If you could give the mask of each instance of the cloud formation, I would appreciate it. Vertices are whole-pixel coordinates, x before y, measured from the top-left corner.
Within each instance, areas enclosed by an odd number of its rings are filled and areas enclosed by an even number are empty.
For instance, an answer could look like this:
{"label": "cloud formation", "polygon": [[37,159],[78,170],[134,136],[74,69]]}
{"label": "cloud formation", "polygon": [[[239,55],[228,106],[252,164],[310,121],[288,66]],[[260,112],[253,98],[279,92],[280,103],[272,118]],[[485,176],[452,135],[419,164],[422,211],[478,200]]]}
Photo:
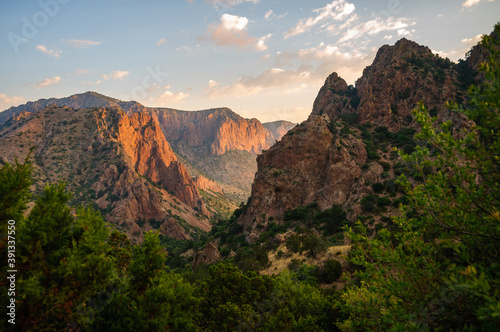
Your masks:
{"label": "cloud formation", "polygon": [[257,38],[249,36],[247,32],[248,18],[229,14],[226,13],[221,16],[220,20],[220,24],[217,25],[211,24],[208,29],[210,39],[218,46],[225,46],[236,45],[240,47],[245,47],[254,44]]}
{"label": "cloud formation", "polygon": [[173,104],[182,104],[186,98],[187,98],[191,95],[189,93],[181,92],[174,92],[170,90],[172,86],[168,85],[162,86],[155,84],[153,84],[145,90],[149,95],[153,94],[158,91],[165,89],[162,93],[155,95],[146,98],[145,103],[153,107],[167,107]]}
{"label": "cloud formation", "polygon": [[41,89],[57,83],[61,81],[61,77],[57,76],[53,76],[55,77],[47,78],[37,83],[34,87],[37,89]]}
{"label": "cloud formation", "polygon": [[207,28],[208,37],[216,46],[237,46],[241,48],[253,47],[257,51],[264,51],[268,49],[266,42],[273,34],[264,35],[259,38],[249,35],[247,31],[249,21],[247,17],[233,15],[225,13],[221,16],[219,25],[212,24]]}
{"label": "cloud formation", "polygon": [[122,80],[131,73],[128,71],[114,71],[110,73],[112,74],[104,74],[100,76],[105,80],[114,79]]}
{"label": "cloud formation", "polygon": [[[483,0],[466,0],[462,5],[463,8],[469,8],[477,5]],[[487,2],[493,2],[496,0],[487,0]]]}
{"label": "cloud formation", "polygon": [[0,111],[6,110],[7,109],[13,106],[17,106],[25,101],[23,97],[9,96],[5,94],[0,94]]}
{"label": "cloud formation", "polygon": [[281,15],[277,15],[273,12],[274,11],[270,9],[265,13],[264,18],[267,20],[276,19],[280,19],[284,18],[287,14],[288,13],[285,13]]}
{"label": "cloud formation", "polygon": [[309,31],[313,27],[318,25],[322,25],[329,21],[341,21],[346,19],[353,13],[355,9],[355,5],[348,2],[344,0],[336,0],[329,4],[324,7],[313,10],[313,12],[318,15],[310,17],[306,19],[301,19],[294,28],[288,30],[285,35],[285,39],[297,35],[302,34]]}
{"label": "cloud formation", "polygon": [[466,0],[462,5],[462,7],[468,8],[476,5],[479,4],[480,0]]}
{"label": "cloud formation", "polygon": [[166,44],[166,38],[161,38],[161,40],[160,38],[156,44],[157,46],[161,45]]}
{"label": "cloud formation", "polygon": [[222,86],[217,82],[213,80],[210,80],[207,88],[205,91],[208,98],[218,98],[232,96],[243,96],[252,95],[261,92],[261,91],[289,85],[304,84],[310,80],[309,66],[301,66],[300,68],[292,70],[287,70],[280,68],[273,68],[265,70],[260,74],[254,77],[250,76],[244,76],[238,79],[234,84],[226,86]]}
{"label": "cloud formation", "polygon": [[62,52],[62,51],[52,49],[48,49],[45,45],[41,44],[36,46],[36,49],[49,56],[59,59]]}
{"label": "cloud formation", "polygon": [[82,49],[86,49],[92,46],[96,46],[101,44],[103,42],[101,41],[83,40],[71,39],[69,40],[62,40],[64,41],[68,44],[73,47]]}
{"label": "cloud formation", "polygon": [[388,31],[396,31],[399,36],[406,36],[410,35],[412,31],[405,29],[416,24],[415,22],[407,18],[399,18],[395,19],[394,17],[384,18],[379,17],[365,22],[360,23],[349,28],[343,35],[339,40],[339,42],[344,42],[359,38],[363,36],[369,35],[373,35],[381,32]]}

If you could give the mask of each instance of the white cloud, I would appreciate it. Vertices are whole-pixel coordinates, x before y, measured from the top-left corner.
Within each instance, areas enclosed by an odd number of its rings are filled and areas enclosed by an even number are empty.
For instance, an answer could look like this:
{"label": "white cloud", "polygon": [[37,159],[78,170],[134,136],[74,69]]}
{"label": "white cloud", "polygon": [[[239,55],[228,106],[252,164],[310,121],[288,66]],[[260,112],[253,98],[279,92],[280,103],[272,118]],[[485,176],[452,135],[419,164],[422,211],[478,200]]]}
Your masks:
{"label": "white cloud", "polygon": [[25,100],[23,97],[9,96],[5,94],[0,94],[0,110],[5,110],[13,106],[17,106],[23,103]]}
{"label": "white cloud", "polygon": [[217,25],[209,25],[210,38],[215,44],[221,46],[236,45],[242,47],[244,47],[255,43],[255,38],[249,36],[245,30],[249,20],[245,17],[241,17],[233,15],[227,14],[223,14],[221,18],[221,23]]}
{"label": "white cloud", "polygon": [[226,86],[222,86],[217,82],[213,80],[210,80],[207,88],[205,91],[208,98],[218,98],[232,96],[243,96],[256,94],[262,91],[290,85],[299,85],[304,84],[309,80],[310,74],[308,66],[303,66],[294,70],[285,70],[281,68],[272,68],[266,70],[256,77],[248,76],[244,76],[238,79],[234,84]]}
{"label": "white cloud", "polygon": [[58,50],[49,49],[44,45],[38,45],[37,44],[36,49],[49,56],[51,56],[58,59],[59,57],[60,59],[60,54],[63,52]]}
{"label": "white cloud", "polygon": [[464,7],[468,8],[476,5],[480,3],[480,0],[466,0],[462,5],[462,7]]}
{"label": "white cloud", "polygon": [[383,40],[390,40],[394,37],[391,35],[385,35],[383,38]]}
{"label": "white cloud", "polygon": [[162,93],[156,96],[149,97],[147,100],[147,103],[152,106],[160,107],[167,106],[174,104],[183,103],[184,99],[188,98],[190,94],[189,93],[179,92],[173,92],[169,90],[167,90]]}
{"label": "white cloud", "polygon": [[249,22],[248,18],[229,14],[226,13],[221,16],[221,22],[217,25],[211,24],[208,28],[209,39],[219,46],[238,46],[242,48],[254,45],[257,50],[261,49],[265,47],[265,39],[258,39],[255,37],[247,35],[247,27]]}
{"label": "white cloud", "polygon": [[157,46],[161,45],[166,44],[166,38],[161,38],[161,40],[160,38],[156,44]]}
{"label": "white cloud", "polygon": [[222,26],[224,29],[229,30],[235,30],[239,31],[244,30],[246,29],[249,21],[248,18],[229,14],[223,14],[221,18]]}
{"label": "white cloud", "polygon": [[45,79],[35,84],[35,88],[37,89],[41,89],[57,83],[61,81],[61,79],[59,76],[55,76],[55,77]]}
{"label": "white cloud", "polygon": [[[483,0],[466,0],[462,5],[463,8],[469,8],[477,5]],[[487,0],[487,2],[493,2],[496,0]]]}
{"label": "white cloud", "polygon": [[365,35],[371,35],[379,33],[385,31],[397,31],[398,35],[402,35],[406,36],[411,34],[411,32],[405,29],[416,24],[415,22],[407,18],[401,18],[395,19],[394,17],[390,17],[385,19],[379,17],[359,24],[348,29],[344,34],[339,40],[339,42],[344,42],[355,39],[359,38]]}
{"label": "white cloud", "polygon": [[96,46],[101,44],[103,42],[101,41],[83,40],[71,39],[69,40],[62,40],[64,41],[75,48],[86,49],[92,46]]}
{"label": "white cloud", "polygon": [[285,35],[285,39],[290,37],[304,33],[308,31],[313,27],[318,25],[323,26],[325,25],[325,22],[332,21],[342,21],[349,18],[355,9],[355,5],[350,3],[344,0],[336,0],[329,4],[324,7],[312,10],[318,15],[305,19],[301,19],[294,28],[288,30]]}
{"label": "white cloud", "polygon": [[273,34],[269,34],[264,36],[263,36],[257,41],[256,48],[257,51],[264,51],[268,49],[268,47],[265,43],[267,39],[269,39],[272,35]]}
{"label": "white cloud", "polygon": [[460,41],[465,44],[466,47],[470,48],[475,45],[480,41],[482,36],[480,35],[476,35],[475,37],[469,38],[465,38]]}
{"label": "white cloud", "polygon": [[281,15],[277,15],[273,12],[274,11],[270,9],[265,13],[264,18],[267,20],[276,19],[280,19],[284,18],[287,14],[287,12]]}
{"label": "white cloud", "polygon": [[122,80],[131,73],[128,71],[114,71],[110,73],[112,74],[104,74],[100,76],[105,80],[114,79]]}

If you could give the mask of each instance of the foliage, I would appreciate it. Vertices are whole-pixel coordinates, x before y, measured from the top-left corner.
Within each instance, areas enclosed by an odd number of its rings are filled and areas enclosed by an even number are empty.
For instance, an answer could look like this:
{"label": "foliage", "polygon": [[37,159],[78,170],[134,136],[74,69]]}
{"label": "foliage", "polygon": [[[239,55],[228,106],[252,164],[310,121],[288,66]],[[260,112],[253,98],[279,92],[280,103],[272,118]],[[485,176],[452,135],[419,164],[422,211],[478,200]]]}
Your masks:
{"label": "foliage", "polygon": [[[106,241],[110,233],[100,215],[92,210],[78,207],[75,217],[67,204],[71,196],[66,193],[64,183],[46,186],[42,196],[37,199],[35,205],[26,218],[17,216],[17,258],[17,269],[23,273],[17,276],[16,299],[18,303],[17,316],[22,318],[17,325],[19,330],[46,330],[61,329],[71,323],[81,320],[79,313],[75,310],[77,305],[86,298],[95,294],[109,283],[115,274],[111,257],[108,256],[109,246]],[[15,173],[14,178],[24,177],[18,192],[25,193],[18,196],[18,202],[12,201],[8,203],[19,207],[22,212],[22,203],[26,201],[30,182],[29,163],[23,165],[17,164],[14,169],[7,165],[3,169]]]}
{"label": "foliage", "polygon": [[[469,89],[469,101],[465,111],[450,103],[453,109],[464,113],[475,124],[458,133],[448,121],[436,127],[423,104],[413,112],[421,128],[417,138],[426,141],[430,147],[417,147],[413,155],[402,155],[404,159],[423,181],[416,186],[403,176],[399,180],[407,193],[408,206],[402,208],[402,215],[395,218],[397,231],[381,230],[376,238],[371,238],[362,224],[347,230],[353,245],[350,258],[351,263],[364,267],[357,273],[362,283],[347,289],[336,307],[348,317],[337,324],[344,331],[382,330],[386,331],[415,330],[493,330],[500,326],[500,261],[498,250],[500,243],[500,109],[500,43],[497,37],[484,36],[482,43],[489,51],[488,61],[480,66],[485,78],[481,85]],[[500,25],[494,28],[498,37]]]}
{"label": "foliage", "polygon": [[257,320],[259,313],[256,303],[262,303],[269,299],[273,288],[271,278],[264,276],[260,276],[253,272],[248,272],[244,273],[236,267],[230,264],[224,263],[209,267],[210,277],[205,283],[201,283],[198,287],[198,291],[202,299],[198,308],[200,315],[198,323],[202,329],[210,331],[233,331],[241,329],[245,326],[252,328]]}
{"label": "foliage", "polygon": [[337,260],[333,259],[330,259],[326,260],[321,270],[319,280],[325,283],[331,283],[337,280],[340,276],[342,272],[342,267],[341,263]]}
{"label": "foliage", "polygon": [[23,164],[21,164],[16,160],[14,165],[7,163],[0,169],[0,228],[1,234],[7,234],[7,221],[10,220],[20,221],[22,218],[28,202],[31,195],[30,194],[29,188],[32,182],[31,177],[32,165],[29,161],[29,154],[28,156]]}
{"label": "foliage", "polygon": [[191,312],[198,302],[194,287],[182,279],[180,275],[166,272],[164,268],[166,253],[160,244],[158,233],[148,232],[144,234],[144,242],[140,245],[135,246],[133,252],[133,260],[128,270],[128,277],[121,280],[119,285],[111,297],[110,301],[98,313],[89,330],[136,331],[155,331],[169,329],[177,331],[193,331],[197,330],[195,323],[195,313]]}

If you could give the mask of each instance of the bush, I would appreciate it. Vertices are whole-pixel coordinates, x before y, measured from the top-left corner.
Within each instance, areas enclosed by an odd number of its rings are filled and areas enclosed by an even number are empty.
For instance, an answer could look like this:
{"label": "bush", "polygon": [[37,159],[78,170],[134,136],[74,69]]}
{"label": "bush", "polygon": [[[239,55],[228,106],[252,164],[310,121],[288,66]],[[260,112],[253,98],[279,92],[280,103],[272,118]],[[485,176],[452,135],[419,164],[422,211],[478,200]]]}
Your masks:
{"label": "bush", "polygon": [[341,263],[337,260],[333,259],[329,259],[327,260],[326,260],[323,266],[321,273],[320,281],[321,281],[325,283],[331,283],[335,281],[340,277],[342,272],[342,268]]}
{"label": "bush", "polygon": [[385,185],[381,183],[374,183],[373,185],[372,183],[372,188],[376,193],[380,193],[381,192],[385,189]]}
{"label": "bush", "polygon": [[292,252],[298,252],[300,251],[301,243],[301,237],[297,234],[290,234],[286,239],[285,246],[286,244],[287,249]]}

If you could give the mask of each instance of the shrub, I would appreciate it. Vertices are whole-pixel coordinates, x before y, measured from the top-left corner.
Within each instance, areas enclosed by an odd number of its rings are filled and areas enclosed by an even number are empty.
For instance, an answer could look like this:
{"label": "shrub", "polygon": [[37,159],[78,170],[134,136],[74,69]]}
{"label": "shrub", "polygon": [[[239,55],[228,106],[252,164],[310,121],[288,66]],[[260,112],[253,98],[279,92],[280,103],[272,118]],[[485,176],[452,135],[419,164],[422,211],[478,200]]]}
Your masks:
{"label": "shrub", "polygon": [[381,192],[385,189],[385,185],[382,183],[374,183],[373,185],[372,183],[372,188],[376,193],[380,193]]}
{"label": "shrub", "polygon": [[341,275],[342,271],[342,267],[341,263],[337,260],[333,259],[329,259],[327,260],[326,260],[323,266],[321,273],[320,281],[324,282],[325,283],[331,283],[337,280]]}

